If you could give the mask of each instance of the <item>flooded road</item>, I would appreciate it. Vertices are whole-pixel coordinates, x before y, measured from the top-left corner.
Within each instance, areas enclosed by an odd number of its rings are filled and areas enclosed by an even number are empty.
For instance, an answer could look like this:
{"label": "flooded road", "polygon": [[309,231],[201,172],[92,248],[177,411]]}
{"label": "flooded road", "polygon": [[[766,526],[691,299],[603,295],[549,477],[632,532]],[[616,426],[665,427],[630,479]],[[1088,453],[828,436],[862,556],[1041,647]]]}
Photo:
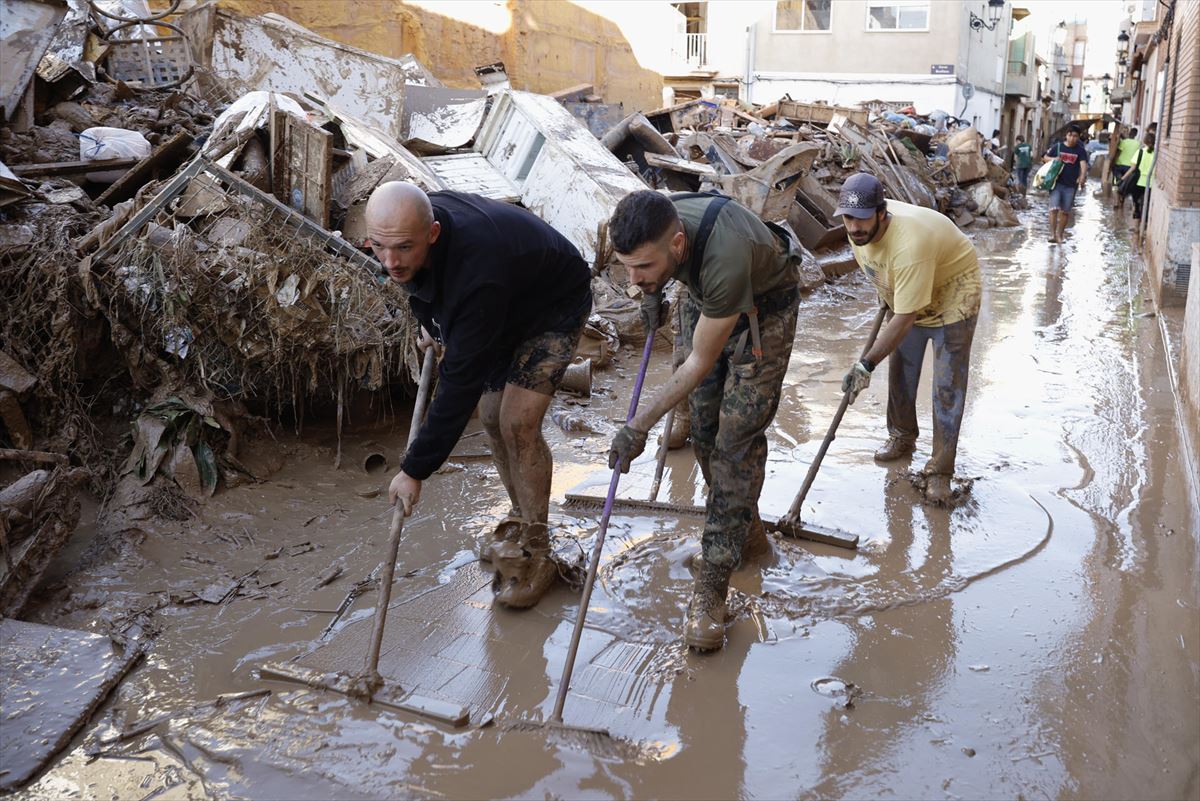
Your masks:
{"label": "flooded road", "polygon": [[[1163,347],[1124,229],[1096,199],[1086,198],[1065,245],[1049,245],[1041,201],[1015,227],[976,234],[986,290],[974,348],[957,475],[974,480],[967,502],[952,511],[923,506],[907,477],[929,454],[929,363],[918,407],[924,431],[913,459],[882,468],[870,457],[885,435],[886,378],[882,376],[851,406],[807,501],[803,518],[861,535],[858,553],[777,538],[774,564],[737,573],[728,646],[714,655],[689,654],[678,642],[690,580],[685,558],[698,547],[699,519],[615,514],[565,714],[568,723],[603,727],[641,748],[634,760],[506,724],[549,717],[578,600],[561,586],[526,613],[491,608],[490,576],[473,558],[478,538],[508,507],[479,435],[464,438],[448,466],[426,483],[418,511],[405,530],[379,670],[404,688],[470,705],[472,724],[460,730],[328,694],[257,679],[255,666],[294,659],[306,666],[355,672],[361,667],[376,595],[368,583],[387,538],[388,509],[377,493],[398,463],[403,430],[356,423],[345,468],[333,471],[333,431],[312,429],[287,443],[287,464],[270,481],[221,492],[188,523],[157,522],[47,596],[31,619],[91,630],[127,618],[156,634],[152,651],[64,756],[18,798],[382,797],[747,798],[1200,798],[1200,568],[1200,510],[1187,471]],[[772,441],[762,513],[785,512],[837,406],[841,376],[857,356],[874,312],[872,289],[853,275],[813,293],[802,303],[796,345]],[[606,448],[626,405],[639,354],[625,347],[586,408],[572,408],[598,433],[566,434],[546,421],[556,463],[554,492],[604,492]],[[687,450],[672,452],[660,500],[702,503],[700,472]],[[587,551],[600,513],[551,510],[563,547]],[[646,498],[655,465],[647,453],[620,486],[621,496]],[[381,442],[393,468],[370,474],[359,468]],[[649,387],[666,377],[669,353],[656,353]],[[272,695],[216,702],[217,696],[266,688]]]}

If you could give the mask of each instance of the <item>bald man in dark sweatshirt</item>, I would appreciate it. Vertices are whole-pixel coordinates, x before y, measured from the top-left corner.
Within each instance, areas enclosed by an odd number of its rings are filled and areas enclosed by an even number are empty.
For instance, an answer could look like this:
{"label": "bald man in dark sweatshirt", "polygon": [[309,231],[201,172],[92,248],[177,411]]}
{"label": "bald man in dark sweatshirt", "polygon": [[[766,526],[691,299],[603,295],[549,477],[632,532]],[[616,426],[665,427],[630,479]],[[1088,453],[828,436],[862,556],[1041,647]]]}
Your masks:
{"label": "bald man in dark sweatshirt", "polygon": [[575,247],[544,221],[524,209],[471,194],[444,191],[427,194],[413,183],[388,182],[375,189],[366,207],[368,242],[390,277],[408,292],[411,308],[422,327],[422,348],[436,340],[444,346],[436,391],[422,426],[389,488],[389,498],[409,510],[418,502],[422,483],[447,460],[477,404],[492,447],[496,465],[513,507],[508,525],[499,526],[480,552],[497,567],[496,600],[515,609],[534,606],[551,585],[557,572],[549,556],[548,506],[553,465],[549,448],[541,433],[544,416],[574,353],[591,310],[590,270]]}

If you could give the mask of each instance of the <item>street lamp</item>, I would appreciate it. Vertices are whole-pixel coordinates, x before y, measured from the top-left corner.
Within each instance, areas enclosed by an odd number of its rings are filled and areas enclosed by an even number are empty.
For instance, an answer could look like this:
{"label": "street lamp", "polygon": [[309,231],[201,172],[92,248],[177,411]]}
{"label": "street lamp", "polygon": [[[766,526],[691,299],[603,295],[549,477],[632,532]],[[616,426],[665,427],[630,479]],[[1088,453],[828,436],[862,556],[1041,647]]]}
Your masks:
{"label": "street lamp", "polygon": [[1130,40],[1130,36],[1126,31],[1122,30],[1119,34],[1117,38],[1118,42],[1122,44],[1126,43]]}
{"label": "street lamp", "polygon": [[1004,0],[987,0],[987,11],[988,17],[986,21],[971,11],[969,15],[969,25],[972,30],[977,30],[985,29],[989,31],[993,31],[1002,17],[1003,12]]}

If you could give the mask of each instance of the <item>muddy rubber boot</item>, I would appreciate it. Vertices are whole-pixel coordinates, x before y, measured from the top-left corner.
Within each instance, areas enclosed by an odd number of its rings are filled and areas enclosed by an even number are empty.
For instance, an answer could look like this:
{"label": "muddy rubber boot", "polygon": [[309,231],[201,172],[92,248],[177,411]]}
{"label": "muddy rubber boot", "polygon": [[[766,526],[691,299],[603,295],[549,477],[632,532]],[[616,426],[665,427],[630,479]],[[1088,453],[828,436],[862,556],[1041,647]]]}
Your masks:
{"label": "muddy rubber boot", "polygon": [[895,437],[889,437],[885,443],[875,452],[874,457],[875,461],[880,462],[894,461],[905,457],[913,453],[915,449],[915,441],[910,439]]}
{"label": "muddy rubber boot", "polygon": [[926,501],[943,506],[949,505],[953,497],[950,476],[940,474],[927,476],[924,493]]}
{"label": "muddy rubber boot", "polygon": [[479,559],[484,562],[490,562],[494,560],[497,549],[504,542],[515,543],[519,540],[523,521],[511,514],[498,524],[492,532],[484,535],[479,546]]}
{"label": "muddy rubber boot", "polygon": [[695,579],[692,597],[688,606],[683,640],[687,646],[703,652],[721,649],[725,643],[725,628],[728,611],[726,602],[731,571],[729,567],[717,567],[704,562],[703,567]]}
{"label": "muddy rubber boot", "polygon": [[534,606],[552,586],[558,574],[557,567],[550,557],[549,527],[541,522],[524,525],[519,543],[505,543],[496,550],[493,562],[497,569],[493,585],[496,601],[512,608],[522,609]]}
{"label": "muddy rubber boot", "polygon": [[676,408],[672,423],[671,435],[668,442],[668,450],[676,450],[682,448],[688,443],[691,426],[688,402],[685,398]]}

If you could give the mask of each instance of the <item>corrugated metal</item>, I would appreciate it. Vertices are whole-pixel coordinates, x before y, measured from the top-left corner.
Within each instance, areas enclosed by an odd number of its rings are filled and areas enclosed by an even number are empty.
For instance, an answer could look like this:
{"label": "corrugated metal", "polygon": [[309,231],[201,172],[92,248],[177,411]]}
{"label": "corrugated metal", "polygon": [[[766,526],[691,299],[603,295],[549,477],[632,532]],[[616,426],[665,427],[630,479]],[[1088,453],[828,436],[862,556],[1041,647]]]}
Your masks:
{"label": "corrugated metal", "polygon": [[448,189],[472,193],[507,202],[517,202],[520,198],[520,190],[480,153],[463,153],[457,154],[424,157],[421,161],[442,180]]}

